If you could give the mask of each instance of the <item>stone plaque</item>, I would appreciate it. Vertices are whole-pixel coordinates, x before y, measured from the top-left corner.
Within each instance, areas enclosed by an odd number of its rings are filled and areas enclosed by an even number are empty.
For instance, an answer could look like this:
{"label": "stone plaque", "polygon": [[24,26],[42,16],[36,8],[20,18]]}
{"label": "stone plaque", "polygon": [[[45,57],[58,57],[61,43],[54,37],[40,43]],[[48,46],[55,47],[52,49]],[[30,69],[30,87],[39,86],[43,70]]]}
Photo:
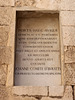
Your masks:
{"label": "stone plaque", "polygon": [[15,69],[15,85],[18,86],[46,86],[57,85],[61,85],[61,75],[60,54],[60,40],[59,23],[59,15],[55,13],[53,14],[48,13],[34,12],[17,12],[17,16],[16,39],[16,48]]}

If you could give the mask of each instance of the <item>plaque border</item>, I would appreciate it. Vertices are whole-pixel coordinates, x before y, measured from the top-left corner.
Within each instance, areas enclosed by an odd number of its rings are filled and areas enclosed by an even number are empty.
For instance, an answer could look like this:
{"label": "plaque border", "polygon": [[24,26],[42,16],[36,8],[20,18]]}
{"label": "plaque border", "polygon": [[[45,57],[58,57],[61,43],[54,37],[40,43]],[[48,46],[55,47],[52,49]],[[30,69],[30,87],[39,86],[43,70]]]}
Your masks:
{"label": "plaque border", "polygon": [[[11,31],[10,35],[10,39],[12,36],[12,42],[9,41],[9,46],[12,46],[12,64],[8,65],[8,71],[7,75],[6,86],[14,86],[14,72],[15,58],[15,45],[16,43],[15,42],[16,38],[15,40],[16,34],[16,12],[21,11],[37,11],[42,12],[46,13],[44,12],[49,13],[58,13],[59,15],[59,28],[60,36],[59,34],[60,48],[60,57],[61,55],[60,59],[61,71],[61,85],[59,86],[63,86],[64,84],[64,71],[63,73],[64,67],[64,50],[63,41],[62,28],[61,19],[60,10],[54,10],[44,9],[40,9],[33,7],[16,7],[18,8],[14,8],[14,15],[12,27],[11,29],[14,31]],[[21,87],[23,86],[18,86]]]}

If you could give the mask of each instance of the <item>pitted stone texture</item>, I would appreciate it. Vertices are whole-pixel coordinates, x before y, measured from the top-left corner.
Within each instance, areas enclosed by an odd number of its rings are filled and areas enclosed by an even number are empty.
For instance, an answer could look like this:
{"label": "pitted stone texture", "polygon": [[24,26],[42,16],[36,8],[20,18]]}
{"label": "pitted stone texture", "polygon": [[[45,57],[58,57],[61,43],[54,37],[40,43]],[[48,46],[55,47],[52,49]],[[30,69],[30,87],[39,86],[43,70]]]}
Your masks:
{"label": "pitted stone texture", "polygon": [[61,23],[62,25],[66,25],[75,26],[75,11],[61,11],[60,14],[61,19]]}
{"label": "pitted stone texture", "polygon": [[5,65],[0,65],[0,85],[5,85],[6,83],[6,79],[7,75],[6,77],[7,73],[7,66]]}
{"label": "pitted stone texture", "polygon": [[13,20],[15,12],[13,7],[0,7],[0,26],[4,26],[2,25],[7,26],[13,23]]}
{"label": "pitted stone texture", "polygon": [[39,100],[33,97],[29,97],[25,96],[26,97],[17,96],[13,97],[15,96],[11,97],[10,96],[9,100]]}
{"label": "pitted stone texture", "polygon": [[4,86],[0,86],[0,100],[9,100],[8,97],[8,92],[6,87]]}
{"label": "pitted stone texture", "polygon": [[64,25],[62,29],[63,33],[63,39],[64,45],[66,45],[75,46],[75,27],[68,26],[70,27],[66,26],[64,28]]}
{"label": "pitted stone texture", "polygon": [[61,0],[15,0],[15,5],[18,6],[31,6],[39,8],[48,9],[54,10],[55,8],[55,10],[60,9],[59,5]]}
{"label": "pitted stone texture", "polygon": [[10,47],[0,47],[0,62],[3,64],[11,64],[12,60],[12,48]]}
{"label": "pitted stone texture", "polygon": [[61,0],[61,9],[64,10],[75,10],[75,0]]}
{"label": "pitted stone texture", "polygon": [[64,73],[64,80],[66,85],[75,85],[75,64],[65,64]]}
{"label": "pitted stone texture", "polygon": [[75,63],[75,46],[65,46],[64,52],[65,56],[65,63]]}
{"label": "pitted stone texture", "polygon": [[6,46],[8,41],[9,34],[10,30],[9,32],[9,27],[7,26],[0,26],[0,46]]}
{"label": "pitted stone texture", "polygon": [[42,97],[42,99],[40,100],[73,100],[72,89],[72,87],[71,86],[67,86],[65,90],[64,95],[62,98],[58,98],[54,97],[55,98],[47,97]]}
{"label": "pitted stone texture", "polygon": [[14,0],[0,0],[0,6],[14,6]]}
{"label": "pitted stone texture", "polygon": [[56,97],[54,96],[61,97],[62,97],[64,93],[64,86],[52,86],[50,87],[49,88],[49,96]]}
{"label": "pitted stone texture", "polygon": [[25,86],[27,87],[13,87],[12,92],[13,94],[20,95],[38,95],[47,96],[47,87],[36,87],[28,86],[30,87]]}

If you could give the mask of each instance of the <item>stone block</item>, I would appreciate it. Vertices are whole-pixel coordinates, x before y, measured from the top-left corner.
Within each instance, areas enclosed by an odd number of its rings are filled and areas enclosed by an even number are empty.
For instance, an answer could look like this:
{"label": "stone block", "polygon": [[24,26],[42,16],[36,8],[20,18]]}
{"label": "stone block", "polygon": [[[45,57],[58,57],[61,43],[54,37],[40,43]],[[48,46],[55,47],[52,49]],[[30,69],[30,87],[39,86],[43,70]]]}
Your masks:
{"label": "stone block", "polygon": [[10,31],[9,32],[9,27],[7,26],[0,26],[0,46],[6,46],[8,42],[9,33]]}
{"label": "stone block", "polygon": [[75,27],[72,27],[68,26],[70,27],[66,26],[64,28],[64,25],[62,29],[63,33],[63,41],[64,43],[63,44],[67,46],[67,45],[70,46],[68,45],[72,46],[75,46]]}
{"label": "stone block", "polygon": [[37,7],[38,9],[41,8],[45,9],[56,10],[61,8],[59,8],[60,0],[15,0],[15,5],[18,6],[28,6]]}
{"label": "stone block", "polygon": [[62,25],[66,25],[75,26],[75,11],[61,11],[60,13],[61,23]]}
{"label": "stone block", "polygon": [[75,85],[75,64],[65,64],[64,73],[64,80],[66,85]]}
{"label": "stone block", "polygon": [[36,87],[28,86],[30,87],[25,86],[27,87],[23,86],[25,87],[21,87],[17,86],[19,87],[13,87],[12,92],[13,94],[20,95],[34,95],[32,96],[37,95],[47,96],[47,87]]}
{"label": "stone block", "polygon": [[75,0],[61,0],[61,10],[75,10]]}
{"label": "stone block", "polygon": [[0,86],[0,100],[10,100],[8,99],[8,95],[7,88],[5,86]]}
{"label": "stone block", "polygon": [[62,97],[64,93],[64,86],[50,86],[49,89],[49,96],[53,97],[57,96],[58,97]]}
{"label": "stone block", "polygon": [[0,65],[0,85],[6,85],[7,72],[7,66],[5,65]]}
{"label": "stone block", "polygon": [[0,6],[14,6],[14,0],[0,0]]}
{"label": "stone block", "polygon": [[65,89],[64,96],[61,98],[53,97],[55,98],[47,97],[42,97],[42,99],[40,100],[73,100],[72,89],[72,87],[71,86],[67,86]]}
{"label": "stone block", "polygon": [[12,60],[12,48],[10,47],[0,47],[0,62],[3,64],[11,64]]}
{"label": "stone block", "polygon": [[66,49],[64,51],[65,59],[65,63],[74,63],[75,61],[75,46],[66,46],[68,47],[65,46]]}
{"label": "stone block", "polygon": [[7,26],[12,24],[13,22],[15,11],[13,7],[0,7],[0,26]]}

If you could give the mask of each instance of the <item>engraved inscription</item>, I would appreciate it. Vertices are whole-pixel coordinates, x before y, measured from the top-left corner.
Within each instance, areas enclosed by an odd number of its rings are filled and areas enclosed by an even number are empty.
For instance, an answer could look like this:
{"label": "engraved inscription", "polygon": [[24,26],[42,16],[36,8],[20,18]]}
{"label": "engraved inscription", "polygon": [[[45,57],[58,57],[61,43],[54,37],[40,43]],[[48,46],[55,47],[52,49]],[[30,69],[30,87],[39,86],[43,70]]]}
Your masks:
{"label": "engraved inscription", "polygon": [[48,14],[46,17],[46,14],[42,14],[41,16],[37,17],[38,16],[29,17],[25,16],[19,17],[17,19],[17,24],[16,41],[16,54],[15,71],[15,85],[35,86],[44,86],[57,85],[61,85],[61,74],[60,57],[60,42],[59,23],[59,19],[58,14]]}

